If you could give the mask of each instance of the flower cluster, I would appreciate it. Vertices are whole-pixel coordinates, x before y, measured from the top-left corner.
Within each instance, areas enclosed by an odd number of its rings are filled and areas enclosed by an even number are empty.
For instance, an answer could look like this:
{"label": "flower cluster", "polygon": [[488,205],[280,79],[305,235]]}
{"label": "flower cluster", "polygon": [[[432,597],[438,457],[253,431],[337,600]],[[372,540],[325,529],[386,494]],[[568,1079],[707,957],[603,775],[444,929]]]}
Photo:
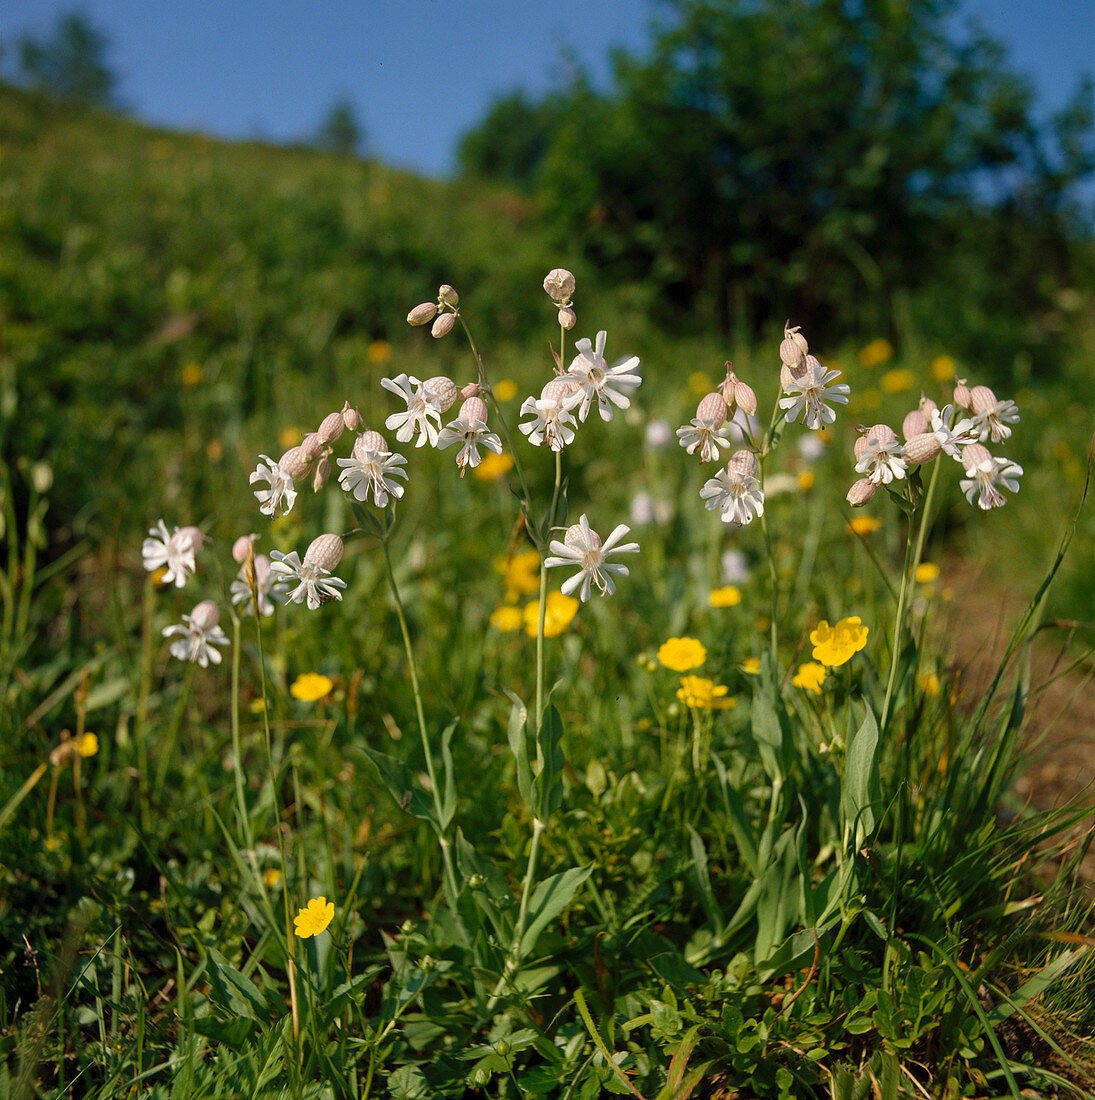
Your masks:
{"label": "flower cluster", "polygon": [[839,371],[826,369],[817,358],[809,354],[808,342],[797,327],[792,328],[788,322],[780,348],[781,366],[780,382],[784,395],[778,402],[779,408],[784,411],[788,422],[795,422],[801,414],[806,427],[812,430],[821,429],[835,420],[835,412],[828,403],[848,404],[850,386],[834,381],[841,376]]}
{"label": "flower cluster", "polygon": [[840,620],[832,626],[825,620],[821,620],[809,636],[813,647],[812,655],[815,661],[824,666],[837,667],[844,664],[865,647],[869,628],[863,624],[859,616],[852,616]]}

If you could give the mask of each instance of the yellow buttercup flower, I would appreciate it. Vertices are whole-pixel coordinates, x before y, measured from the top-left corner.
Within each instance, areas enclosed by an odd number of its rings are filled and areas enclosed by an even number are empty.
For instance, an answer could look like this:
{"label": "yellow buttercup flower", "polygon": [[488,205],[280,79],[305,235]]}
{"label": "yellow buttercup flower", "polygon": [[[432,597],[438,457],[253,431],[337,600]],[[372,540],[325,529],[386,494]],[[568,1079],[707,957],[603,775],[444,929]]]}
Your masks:
{"label": "yellow buttercup flower", "polygon": [[687,381],[689,388],[694,395],[702,397],[711,391],[713,387],[710,377],[704,372],[697,371],[690,374]]}
{"label": "yellow buttercup flower", "polygon": [[882,525],[882,521],[874,517],[863,515],[853,517],[849,522],[848,527],[849,531],[862,538],[866,537],[878,530]]}
{"label": "yellow buttercup flower", "polygon": [[712,680],[696,676],[686,675],[681,677],[680,686],[677,692],[677,698],[687,706],[698,709],[731,709],[737,705],[736,697],[728,697],[728,687],[724,685],[717,685]]}
{"label": "yellow buttercup flower", "polygon": [[721,608],[737,606],[742,600],[741,590],[731,584],[714,590],[709,594],[709,605],[714,608]]}
{"label": "yellow buttercup flower", "polygon": [[294,920],[295,934],[302,939],[318,935],[327,929],[334,915],[334,905],[323,896],[309,900],[306,906],[300,909]]}
{"label": "yellow buttercup flower", "polygon": [[188,363],[181,371],[180,379],[183,385],[189,387],[193,387],[199,384],[202,378],[202,367],[196,363]]}
{"label": "yellow buttercup flower", "polygon": [[473,468],[473,475],[480,480],[489,481],[496,481],[505,476],[514,467],[514,460],[512,456],[505,452],[498,454],[488,452],[482,459],[479,464]]}
{"label": "yellow buttercup flower", "polygon": [[287,449],[299,445],[303,437],[300,429],[294,426],[286,426],[279,432],[278,439],[279,443],[282,448]]}
{"label": "yellow buttercup flower", "polygon": [[815,662],[808,662],[799,666],[797,671],[792,680],[793,685],[821,695],[821,689],[826,677],[826,670],[823,664]]}
{"label": "yellow buttercup flower", "polygon": [[[544,637],[554,637],[565,631],[576,614],[580,606],[580,600],[556,591],[548,594],[546,604],[544,630]],[[537,599],[527,604],[523,611],[526,633],[532,637],[537,637],[540,603]]]}
{"label": "yellow buttercup flower", "polygon": [[760,671],[760,659],[757,657],[749,657],[744,660],[739,667],[741,671],[748,675],[758,675]]}
{"label": "yellow buttercup flower", "polygon": [[894,351],[892,344],[886,338],[877,338],[869,343],[859,351],[857,357],[860,365],[867,369],[872,368],[888,361],[892,358]]}
{"label": "yellow buttercup flower", "polygon": [[832,626],[825,620],[821,620],[816,629],[809,635],[814,648],[812,654],[814,660],[830,667],[836,667],[844,664],[857,652],[865,647],[869,628],[862,624],[860,617],[855,616],[842,619]]}
{"label": "yellow buttercup flower", "polygon": [[269,867],[264,870],[262,875],[264,883],[268,888],[273,889],[278,885],[282,877],[282,873],[279,868]]}
{"label": "yellow buttercup flower", "polygon": [[81,757],[88,758],[95,755],[98,751],[99,745],[97,735],[93,733],[84,733],[79,739],[76,744],[76,751]]}
{"label": "yellow buttercup flower", "polygon": [[958,364],[952,356],[944,354],[933,359],[930,365],[930,372],[933,379],[939,382],[947,382],[953,379],[958,370]]}
{"label": "yellow buttercup flower", "polygon": [[705,661],[707,654],[706,648],[696,639],[684,637],[682,638],[670,638],[660,646],[657,655],[658,661],[666,668],[679,672],[685,672],[699,667]]}
{"label": "yellow buttercup flower", "polygon": [[503,576],[505,587],[505,602],[514,604],[521,596],[535,594],[539,589],[539,579],[540,557],[535,548],[508,556],[496,557],[494,564],[495,570]]}
{"label": "yellow buttercup flower", "polygon": [[518,388],[516,384],[512,379],[505,378],[500,380],[493,388],[494,397],[500,402],[512,400],[518,394]]}
{"label": "yellow buttercup flower", "polygon": [[933,697],[938,696],[940,689],[940,682],[938,676],[934,673],[928,673],[919,677],[918,682],[922,691],[926,696]]}
{"label": "yellow buttercup flower", "polygon": [[391,345],[385,340],[378,339],[371,342],[366,349],[366,358],[369,363],[385,363],[391,356]]}
{"label": "yellow buttercup flower", "polygon": [[803,491],[808,491],[813,488],[817,478],[812,470],[803,470],[798,473],[796,480],[799,489]]}
{"label": "yellow buttercup flower", "polygon": [[334,681],[325,675],[316,673],[306,673],[298,676],[289,689],[292,697],[305,702],[315,702],[327,696],[332,690],[334,686]]}
{"label": "yellow buttercup flower", "polygon": [[495,609],[490,616],[490,625],[501,632],[509,632],[519,629],[523,622],[523,615],[521,610],[511,605],[504,605]]}
{"label": "yellow buttercup flower", "polygon": [[937,580],[940,574],[939,566],[933,563],[927,562],[923,562],[918,565],[914,575],[915,581],[920,584],[929,584]]}
{"label": "yellow buttercup flower", "polygon": [[906,367],[887,371],[881,378],[880,383],[881,389],[888,394],[896,394],[913,389],[917,380],[916,373]]}

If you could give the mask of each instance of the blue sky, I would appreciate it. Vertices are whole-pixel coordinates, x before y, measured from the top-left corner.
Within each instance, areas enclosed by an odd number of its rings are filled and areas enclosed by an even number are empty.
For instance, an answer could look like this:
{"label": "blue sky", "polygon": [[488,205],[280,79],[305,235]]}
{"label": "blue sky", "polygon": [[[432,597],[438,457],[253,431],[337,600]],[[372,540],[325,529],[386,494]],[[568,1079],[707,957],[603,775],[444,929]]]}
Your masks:
{"label": "blue sky", "polygon": [[[0,37],[9,66],[14,54],[6,47],[21,33],[48,34],[58,15],[78,7],[111,39],[110,61],[121,78],[120,97],[138,116],[165,127],[204,131],[225,138],[259,137],[280,142],[308,138],[337,98],[349,99],[368,134],[368,152],[388,162],[438,176],[450,170],[456,138],[480,118],[492,96],[521,86],[536,94],[549,90],[565,73],[567,49],[599,79],[605,79],[611,47],[640,50],[648,38],[652,0],[208,0],[6,0],[0,12]],[[1095,71],[1090,48],[1095,39],[1095,1],[1085,0],[961,0],[960,12],[977,18],[1008,46],[1013,68],[1030,76],[1046,110],[1060,105],[1074,89],[1081,73]]]}

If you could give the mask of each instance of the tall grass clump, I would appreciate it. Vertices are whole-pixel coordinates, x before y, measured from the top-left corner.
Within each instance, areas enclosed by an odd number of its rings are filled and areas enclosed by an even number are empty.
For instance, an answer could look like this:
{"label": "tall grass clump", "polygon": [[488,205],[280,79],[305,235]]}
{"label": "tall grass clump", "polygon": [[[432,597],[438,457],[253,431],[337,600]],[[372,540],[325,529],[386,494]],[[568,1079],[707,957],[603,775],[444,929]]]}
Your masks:
{"label": "tall grass clump", "polygon": [[[700,364],[609,360],[606,332],[573,340],[582,312],[573,274],[556,268],[543,281],[553,316],[544,369],[513,365],[529,397],[475,340],[475,315],[451,285],[409,311],[410,325],[466,350],[428,378],[393,372],[360,408],[353,393],[311,431],[266,448],[249,474],[254,513],[156,517],[142,546],[143,596],[127,617],[126,659],[87,663],[71,693],[75,725],[0,808],[0,826],[24,848],[12,880],[26,884],[38,844],[71,903],[35,933],[51,957],[6,992],[7,1091],[17,1094],[444,1097],[993,1096],[1091,1084],[1091,916],[1076,883],[1082,810],[999,812],[1020,764],[1030,684],[1023,661],[1075,519],[980,698],[963,703],[948,658],[932,557],[938,516],[957,503],[995,522],[1025,471],[1000,453],[1020,421],[1016,404],[964,379],[888,423],[846,432],[838,414],[853,393],[789,323],[779,347],[707,377]],[[28,625],[17,596],[28,574],[12,557],[4,587],[6,661],[16,660]],[[104,707],[123,694],[131,702],[112,737],[89,730],[88,699]],[[122,823],[93,813],[104,798],[129,807]]]}

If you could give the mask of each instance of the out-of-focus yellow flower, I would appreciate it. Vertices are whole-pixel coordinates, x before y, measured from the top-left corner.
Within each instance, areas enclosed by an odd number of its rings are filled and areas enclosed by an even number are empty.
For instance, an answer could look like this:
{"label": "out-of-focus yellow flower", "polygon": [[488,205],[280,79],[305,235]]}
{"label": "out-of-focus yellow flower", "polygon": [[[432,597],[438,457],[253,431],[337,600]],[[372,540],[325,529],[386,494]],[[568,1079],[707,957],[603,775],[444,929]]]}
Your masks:
{"label": "out-of-focus yellow flower", "polygon": [[287,449],[298,445],[301,441],[303,436],[299,428],[292,426],[288,426],[281,429],[278,438],[279,443],[282,448]]}
{"label": "out-of-focus yellow flower", "polygon": [[757,618],[755,625],[757,631],[763,634],[769,631],[771,624],[770,618],[762,615]]}
{"label": "out-of-focus yellow flower", "polygon": [[929,368],[931,376],[935,381],[944,382],[952,380],[958,371],[957,361],[951,355],[943,354],[933,359]]}
{"label": "out-of-focus yellow flower", "polygon": [[292,697],[305,702],[315,702],[327,696],[332,690],[334,686],[334,681],[325,675],[316,673],[304,673],[297,677],[289,689]]}
{"label": "out-of-focus yellow flower", "polygon": [[502,402],[511,400],[518,394],[518,388],[516,384],[512,379],[505,378],[500,380],[494,385],[493,390],[494,395],[497,401]]}
{"label": "out-of-focus yellow flower", "polygon": [[940,682],[938,676],[934,673],[928,673],[920,676],[918,682],[922,691],[926,696],[933,697],[938,696],[940,689]]}
{"label": "out-of-focus yellow flower", "polygon": [[916,583],[923,584],[929,584],[937,580],[940,574],[939,566],[934,563],[928,562],[922,562],[917,567],[914,576]]}
{"label": "out-of-focus yellow flower", "polygon": [[192,387],[196,386],[201,382],[203,373],[202,368],[198,363],[189,363],[182,369],[180,377],[183,386]]}
{"label": "out-of-focus yellow flower", "polygon": [[690,675],[681,676],[680,686],[676,694],[678,699],[688,707],[700,709],[731,709],[737,705],[736,697],[728,697],[728,686],[718,685],[709,679]]}
{"label": "out-of-focus yellow flower", "polygon": [[509,632],[520,629],[524,618],[521,609],[511,605],[504,605],[495,609],[490,616],[490,625],[502,632]]}
{"label": "out-of-focus yellow flower", "polygon": [[712,391],[713,387],[710,377],[704,371],[695,371],[688,376],[688,386],[691,392],[697,396],[701,397]]}
{"label": "out-of-focus yellow flower", "polygon": [[816,662],[807,662],[799,666],[795,675],[792,679],[793,685],[820,695],[822,686],[826,678],[826,670],[824,665]]}
{"label": "out-of-focus yellow flower", "polygon": [[809,637],[814,648],[812,654],[814,660],[830,667],[837,667],[847,662],[857,652],[865,648],[869,627],[862,625],[860,616],[845,617],[832,626],[825,620],[821,620]]}
{"label": "out-of-focus yellow flower", "polygon": [[168,567],[164,565],[149,573],[149,581],[156,590],[161,590],[174,584],[165,583],[164,579],[168,571]]}
{"label": "out-of-focus yellow flower", "polygon": [[813,488],[816,480],[815,474],[810,470],[803,470],[798,473],[796,480],[799,488],[803,491],[808,491]]}
{"label": "out-of-focus yellow flower", "polygon": [[51,835],[45,838],[44,844],[45,850],[48,852],[56,851],[60,847],[61,843],[60,838],[54,835]]}
{"label": "out-of-focus yellow flower", "polygon": [[759,674],[760,668],[760,659],[757,657],[749,657],[744,660],[740,666],[741,671],[749,675],[755,675]]}
{"label": "out-of-focus yellow flower", "polygon": [[[566,630],[580,607],[580,600],[556,591],[548,594],[546,602],[544,632],[544,637],[554,637]],[[540,600],[528,602],[523,611],[526,634],[536,638],[538,631]]]}
{"label": "out-of-focus yellow flower", "polygon": [[83,734],[76,743],[76,751],[78,755],[84,758],[88,758],[95,755],[98,751],[99,745],[98,739],[96,734],[88,732]]}
{"label": "out-of-focus yellow flower", "polygon": [[300,909],[294,920],[295,934],[302,939],[318,935],[327,929],[334,916],[334,905],[323,896],[309,900],[306,906]]}
{"label": "out-of-focus yellow flower", "polygon": [[723,608],[736,606],[742,602],[742,593],[736,586],[728,585],[714,590],[709,594],[709,605],[714,608]]}
{"label": "out-of-focus yellow flower", "polygon": [[881,389],[888,394],[897,394],[913,389],[917,381],[917,376],[914,371],[907,368],[899,368],[888,371],[881,376],[880,383]]}
{"label": "out-of-focus yellow flower", "polygon": [[505,602],[514,603],[522,596],[533,594],[539,590],[539,577],[540,557],[535,548],[508,556],[498,556],[494,562],[495,570],[502,575],[505,587]]}
{"label": "out-of-focus yellow flower", "polygon": [[473,468],[473,475],[477,478],[484,481],[496,481],[504,477],[514,467],[514,459],[509,453],[505,452],[498,454],[487,452],[478,465]]}
{"label": "out-of-focus yellow flower", "polygon": [[890,342],[884,338],[877,338],[869,343],[858,352],[857,356],[860,366],[869,369],[887,362],[893,357],[894,349]]}
{"label": "out-of-focus yellow flower", "polygon": [[265,701],[263,697],[259,696],[252,700],[249,705],[249,709],[252,714],[262,714],[265,709]]}
{"label": "out-of-focus yellow flower", "polygon": [[264,870],[263,875],[263,880],[267,888],[272,889],[278,885],[282,877],[282,871],[277,868],[271,867]]}
{"label": "out-of-focus yellow flower", "polygon": [[686,672],[702,665],[706,659],[707,653],[706,649],[697,639],[686,637],[675,637],[669,639],[658,648],[657,659],[664,667],[677,672]]}
{"label": "out-of-focus yellow flower", "polygon": [[850,532],[862,538],[869,536],[882,526],[882,521],[874,517],[863,515],[853,516],[847,525]]}
{"label": "out-of-focus yellow flower", "polygon": [[371,342],[366,349],[366,360],[371,363],[378,364],[386,362],[390,359],[392,350],[390,345],[386,340],[378,339]]}

